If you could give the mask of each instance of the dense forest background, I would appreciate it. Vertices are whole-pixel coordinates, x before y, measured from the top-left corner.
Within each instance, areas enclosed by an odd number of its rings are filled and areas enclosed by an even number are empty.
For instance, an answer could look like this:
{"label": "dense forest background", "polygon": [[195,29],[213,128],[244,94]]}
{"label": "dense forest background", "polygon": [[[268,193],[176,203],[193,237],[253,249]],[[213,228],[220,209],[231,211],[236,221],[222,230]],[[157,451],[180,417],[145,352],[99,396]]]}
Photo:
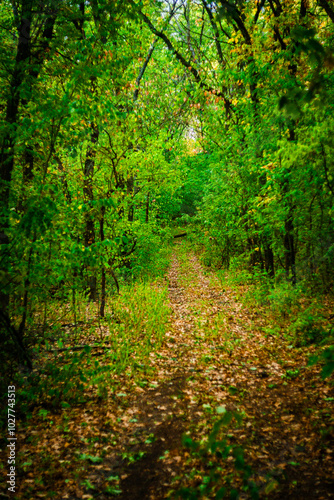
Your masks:
{"label": "dense forest background", "polygon": [[196,241],[205,247],[205,263],[221,266],[243,266],[285,283],[296,284],[306,280],[316,291],[331,292],[333,281],[333,195],[334,191],[332,150],[333,62],[333,6],[327,1],[202,2],[45,2],[1,2],[1,163],[2,325],[8,332],[5,351],[23,353],[26,333],[38,317],[45,326],[48,321],[50,299],[57,297],[70,303],[75,315],[76,302],[84,296],[99,301],[99,316],[104,317],[106,296],[117,292],[124,282],[165,267],[164,247],[174,222],[192,225]]}
{"label": "dense forest background", "polygon": [[[59,405],[77,402],[88,378],[103,397],[108,368],[96,362],[88,375],[81,372],[83,356],[90,355],[96,332],[101,345],[105,325],[113,324],[126,349],[113,348],[114,363],[120,372],[133,362],[139,370],[152,345],[162,343],[163,331],[155,326],[167,315],[163,292],[155,292],[144,283],[165,274],[170,261],[170,243],[179,233],[187,233],[189,248],[199,252],[204,266],[232,273],[236,282],[251,285],[256,299],[278,315],[269,332],[280,333],[279,319],[298,303],[299,310],[288,330],[294,346],[324,343],[325,376],[334,370],[334,355],[328,341],[334,335],[330,326],[323,327],[324,312],[319,307],[331,303],[334,280],[334,141],[334,6],[330,0],[237,0],[211,2],[207,0],[107,0],[71,1],[3,0],[0,5],[0,84],[1,278],[0,301],[2,393],[14,381],[24,388],[21,392],[23,414],[43,400]],[[133,333],[144,315],[150,342],[134,353],[132,339],[125,339],[124,329]],[[58,364],[43,358],[46,349],[68,357]],[[77,350],[74,358],[67,350],[70,340]],[[85,341],[79,335],[91,320]],[[43,361],[43,376],[33,369]],[[76,390],[67,381],[76,380]]]}

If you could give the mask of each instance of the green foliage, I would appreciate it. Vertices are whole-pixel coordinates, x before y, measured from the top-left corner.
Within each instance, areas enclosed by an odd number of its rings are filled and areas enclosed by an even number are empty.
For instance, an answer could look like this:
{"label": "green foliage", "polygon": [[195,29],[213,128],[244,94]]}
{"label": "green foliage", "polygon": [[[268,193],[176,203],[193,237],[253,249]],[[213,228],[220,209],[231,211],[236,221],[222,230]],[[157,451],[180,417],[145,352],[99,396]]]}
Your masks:
{"label": "green foliage", "polygon": [[[186,2],[182,5],[163,2],[58,2],[54,3],[10,1],[0,3],[0,199],[1,260],[0,265],[0,305],[9,321],[1,324],[0,364],[5,373],[4,385],[14,377],[20,387],[22,413],[37,404],[61,408],[81,402],[87,388],[106,398],[114,373],[149,371],[149,353],[162,345],[169,313],[165,287],[147,283],[167,270],[172,225],[186,227],[188,246],[202,250],[201,259],[206,266],[232,270],[231,286],[249,285],[244,298],[273,319],[270,331],[282,335],[295,346],[328,345],[319,355],[325,377],[333,372],[332,332],[310,296],[334,291],[334,119],[333,24],[322,2],[255,2],[214,3]],[[79,338],[92,336],[85,311],[94,309],[107,333],[101,340],[105,352],[96,363],[91,351],[60,351],[48,358],[47,350],[59,340],[69,347]],[[237,340],[229,335],[222,314],[209,334],[216,338],[223,330],[222,347],[229,351]],[[71,339],[61,333],[64,322],[74,325]],[[213,481],[210,476],[202,484],[201,496]],[[242,455],[235,451],[235,464],[242,464]],[[29,372],[29,356],[34,359],[34,370]],[[217,497],[227,494],[224,485]]]}
{"label": "green foliage", "polygon": [[282,377],[283,379],[287,379],[290,380],[294,379],[298,377],[300,373],[300,370],[298,369],[294,370],[286,370],[286,372]]}
{"label": "green foliage", "polygon": [[322,325],[324,319],[316,310],[314,306],[305,309],[299,313],[295,321],[290,324],[288,331],[288,336],[297,347],[313,344],[319,344],[327,338],[330,332]]}
{"label": "green foliage", "polygon": [[208,497],[217,499],[226,498],[238,498],[240,492],[233,485],[233,476],[223,476],[223,463],[228,457],[232,456],[234,460],[235,476],[241,476],[243,482],[242,491],[247,492],[251,498],[255,499],[259,498],[258,489],[253,481],[251,480],[252,472],[251,468],[245,462],[243,449],[236,445],[229,444],[227,438],[221,435],[224,426],[231,425],[233,419],[237,425],[241,425],[242,417],[238,412],[227,412],[224,407],[218,407],[217,412],[224,415],[220,419],[215,422],[206,442],[202,443],[197,442],[187,435],[183,437],[183,445],[190,450],[193,457],[200,458],[205,463],[210,462],[210,468],[206,467],[201,479],[201,484],[194,488],[185,487],[181,488],[176,492],[175,497],[190,500],[195,500]]}
{"label": "green foliage", "polygon": [[138,362],[145,359],[153,348],[159,348],[163,340],[170,311],[166,302],[167,298],[167,290],[156,282],[151,284],[141,283],[137,283],[133,286],[125,289],[119,297],[114,299],[113,304],[113,313],[120,325],[110,325],[111,328],[116,328],[115,335],[116,349],[120,349],[120,356],[129,349],[126,355],[127,358],[133,350],[137,353],[135,357]]}
{"label": "green foliage", "polygon": [[69,405],[73,405],[84,400],[83,392],[84,392],[85,383],[92,378],[93,373],[85,367],[84,363],[89,355],[91,349],[87,348],[78,353],[66,352],[59,356],[56,363],[52,361],[44,363],[43,368],[38,372],[34,372],[18,379],[21,389],[18,398],[20,405],[20,410],[24,414],[29,412],[36,405],[40,403],[49,407],[60,408],[64,402]]}
{"label": "green foliage", "polygon": [[98,456],[94,456],[86,454],[81,454],[80,456],[79,454],[79,459],[84,460],[88,460],[92,463],[100,463],[104,460],[102,458]]}
{"label": "green foliage", "polygon": [[302,287],[294,286],[290,283],[288,283],[284,282],[279,283],[273,288],[269,289],[268,299],[272,311],[275,316],[280,317],[278,316],[286,317],[292,313],[298,311],[300,307],[299,301],[302,294]]}
{"label": "green foliage", "polygon": [[[293,2],[282,5],[279,17],[270,3],[259,8],[246,1],[241,10],[230,5],[217,8],[211,3],[203,10],[191,2],[182,13],[166,12],[163,3],[129,4],[125,7],[120,1],[84,5],[83,13],[76,3],[55,10],[50,19],[47,6],[33,2],[12,8],[10,1],[0,8],[3,63],[0,68],[2,115],[0,124],[1,168],[1,234],[7,235],[10,241],[0,240],[5,255],[1,265],[1,290],[9,299],[9,318],[31,345],[33,325],[44,309],[44,324],[48,323],[54,299],[73,306],[85,293],[93,301],[112,295],[132,280],[163,273],[169,257],[163,249],[170,237],[170,224],[193,224],[189,241],[204,248],[203,263],[216,268],[242,268],[245,274],[264,275],[287,282],[287,290],[261,285],[257,299],[283,312],[293,293],[288,287],[305,278],[317,289],[329,291],[333,284],[334,231],[333,212],[333,93],[332,22],[326,22],[328,14],[317,4],[300,13]],[[20,15],[31,20],[26,52],[12,33],[20,27]],[[162,42],[151,46],[151,34]],[[183,25],[188,28],[186,45],[184,41]]]}
{"label": "green foliage", "polygon": [[328,348],[324,350],[322,354],[321,359],[324,363],[324,365],[322,369],[322,377],[325,378],[329,377],[334,371],[334,349],[332,348]]}
{"label": "green foliage", "polygon": [[320,354],[311,356],[309,360],[309,365],[314,365],[314,364],[319,362],[323,365],[321,374],[324,379],[331,376],[334,371],[334,348],[332,347],[328,347],[323,350]]}
{"label": "green foliage", "polygon": [[[78,350],[71,350],[71,345],[75,342],[75,338],[64,335],[60,329],[54,329],[48,341],[46,336],[34,339],[37,343],[33,348],[34,358],[39,360],[39,367],[30,373],[16,368],[10,383],[20,387],[17,398],[20,415],[27,416],[36,406],[43,405],[39,413],[42,419],[47,418],[48,409],[66,408],[86,401],[88,391],[94,391],[98,397],[103,398],[115,390],[114,374],[127,373],[135,378],[153,370],[149,362],[150,354],[162,345],[169,318],[170,310],[168,305],[166,288],[157,282],[138,282],[124,288],[122,294],[111,299],[112,314],[108,313],[105,323],[109,333],[96,343],[96,347],[101,346],[101,353],[97,360],[93,355],[94,350],[88,345]],[[51,353],[52,359],[48,359],[46,350],[53,348],[57,339],[57,348]],[[7,420],[3,414],[3,424]]]}
{"label": "green foliage", "polygon": [[133,453],[123,452],[121,455],[121,456],[123,460],[127,460],[128,464],[131,464],[142,459],[147,454],[144,452],[141,451]]}
{"label": "green foliage", "polygon": [[[136,233],[137,244],[135,253],[130,260],[131,264],[130,273],[134,278],[152,279],[163,276],[169,264],[169,259],[171,250],[168,244],[170,239],[170,230],[168,227],[164,228],[160,228],[154,225],[140,225]],[[126,268],[122,270],[126,273]]]}

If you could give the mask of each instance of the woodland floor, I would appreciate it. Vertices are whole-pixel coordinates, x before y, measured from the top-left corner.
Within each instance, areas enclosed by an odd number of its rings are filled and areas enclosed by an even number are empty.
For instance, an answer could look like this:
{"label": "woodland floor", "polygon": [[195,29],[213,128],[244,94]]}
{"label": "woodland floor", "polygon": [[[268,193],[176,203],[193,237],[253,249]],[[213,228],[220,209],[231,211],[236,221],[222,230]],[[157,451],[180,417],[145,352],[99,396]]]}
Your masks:
{"label": "woodland floor", "polygon": [[[245,459],[253,471],[253,478],[260,490],[260,498],[302,500],[317,500],[334,498],[334,476],[333,385],[321,379],[319,366],[306,367],[310,350],[292,349],[279,337],[262,333],[263,319],[256,309],[247,309],[236,299],[234,291],[222,286],[214,274],[201,266],[197,257],[180,253],[176,244],[167,278],[172,315],[163,348],[151,354],[151,364],[156,367],[155,378],[148,378],[146,384],[132,384],[124,378],[121,393],[103,403],[93,401],[68,413],[66,432],[54,431],[63,419],[61,414],[52,415],[52,424],[33,418],[21,433],[21,453],[34,464],[26,469],[22,467],[17,481],[20,488],[16,498],[46,498],[51,490],[55,492],[54,498],[65,499],[89,498],[129,500],[157,500],[173,497],[173,492],[182,486],[195,487],[210,468],[209,459],[196,458],[181,442],[182,435],[189,431],[191,436],[199,440],[207,436],[217,415],[216,408],[224,406],[228,412],[237,410],[244,415],[241,425],[230,425],[226,431],[229,443],[241,445],[245,451]],[[88,459],[82,472],[75,472],[74,450],[87,453],[87,435],[91,442],[90,455],[103,456],[103,460],[93,464]],[[44,467],[40,487],[36,486],[36,475],[41,474],[40,461],[45,449],[52,453]],[[233,475],[233,459],[229,456],[222,464],[222,476]],[[243,491],[240,498],[250,498]],[[36,438],[35,446],[31,439],[33,434]],[[236,487],[241,482],[236,478]]]}

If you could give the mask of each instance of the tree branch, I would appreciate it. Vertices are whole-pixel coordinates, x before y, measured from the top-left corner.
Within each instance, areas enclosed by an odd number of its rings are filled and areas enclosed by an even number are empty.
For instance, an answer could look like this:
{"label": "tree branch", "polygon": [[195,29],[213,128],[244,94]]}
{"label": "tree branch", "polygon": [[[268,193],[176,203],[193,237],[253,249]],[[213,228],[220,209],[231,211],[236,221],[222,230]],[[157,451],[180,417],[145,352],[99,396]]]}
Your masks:
{"label": "tree branch", "polygon": [[141,11],[138,12],[144,22],[148,26],[152,33],[163,40],[169,50],[174,54],[176,58],[184,67],[188,69],[200,87],[210,92],[213,92],[216,96],[221,97],[224,101],[226,112],[228,114],[232,108],[231,102],[221,91],[217,91],[202,81],[201,77],[198,70],[192,66],[191,62],[187,61],[184,57],[173,45],[169,38],[162,32],[156,29],[155,27],[148,17]]}
{"label": "tree branch", "polygon": [[134,92],[133,98],[134,102],[138,99],[140,82],[144,74],[149,62],[151,58],[156,44],[159,38],[155,38],[148,52],[147,56],[136,80],[136,88]]}
{"label": "tree branch", "polygon": [[223,56],[222,50],[219,38],[219,32],[211,11],[207,3],[206,4],[206,0],[202,0],[203,5],[206,11],[210,21],[214,34],[216,49],[218,54],[218,58],[221,65],[222,64],[224,59]]}
{"label": "tree branch", "polygon": [[233,7],[232,9],[231,5],[227,2],[223,1],[221,1],[221,3],[223,11],[231,12],[230,13],[230,15],[237,25],[238,28],[242,34],[246,44],[251,46],[251,38],[249,33],[242,18],[242,14],[237,7]]}
{"label": "tree branch", "polygon": [[259,15],[260,15],[261,9],[262,9],[264,5],[266,0],[260,0],[262,1],[258,1],[257,9],[256,13],[254,17],[253,24],[255,25],[257,23]]}
{"label": "tree branch", "polygon": [[332,7],[330,6],[328,1],[326,0],[318,0],[319,5],[323,8],[332,21],[333,23],[334,21],[334,11]]}

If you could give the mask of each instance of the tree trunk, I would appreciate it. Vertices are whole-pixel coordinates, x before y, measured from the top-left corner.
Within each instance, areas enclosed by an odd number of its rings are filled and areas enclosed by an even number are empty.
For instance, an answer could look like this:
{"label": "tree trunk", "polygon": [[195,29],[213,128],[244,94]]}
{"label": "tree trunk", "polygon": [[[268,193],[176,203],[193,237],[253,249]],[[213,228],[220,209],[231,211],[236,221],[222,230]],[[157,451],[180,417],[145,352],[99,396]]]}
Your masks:
{"label": "tree trunk", "polygon": [[[134,178],[132,174],[127,180],[126,182],[127,190],[127,195],[131,196],[133,199],[134,191]],[[129,222],[133,222],[134,218],[134,206],[132,202],[128,210],[128,220]]]}
{"label": "tree trunk", "polygon": [[[91,143],[87,149],[86,158],[84,166],[84,185],[83,189],[85,204],[86,202],[89,207],[94,198],[93,193],[93,179],[95,162],[96,152],[96,148],[95,146],[98,140],[99,134],[98,127],[93,124],[91,126],[92,131],[90,139]],[[85,216],[84,244],[86,248],[95,243],[95,232],[94,219],[91,210],[86,210]],[[87,276],[87,285],[89,300],[95,301],[97,297],[97,281],[95,273],[91,270],[89,265],[86,266]]]}
{"label": "tree trunk", "polygon": [[[9,264],[10,257],[8,248],[9,240],[7,234],[9,226],[8,214],[10,187],[14,165],[14,149],[16,141],[16,135],[18,112],[20,97],[19,89],[23,82],[26,76],[27,70],[25,63],[29,62],[30,54],[31,31],[32,15],[32,2],[23,2],[20,24],[18,30],[18,41],[16,58],[10,86],[10,94],[7,101],[5,122],[6,126],[4,137],[1,144],[0,155],[0,194],[2,202],[3,213],[1,213],[0,232],[1,243],[7,245],[7,249],[3,252],[2,269],[6,274]],[[0,305],[5,312],[9,304],[9,295],[8,290],[0,290]]]}
{"label": "tree trunk", "polygon": [[264,247],[264,251],[265,269],[266,271],[271,278],[274,278],[275,274],[274,263],[274,255],[271,246],[265,243]]}
{"label": "tree trunk", "polygon": [[[2,270],[6,272],[8,268],[10,258],[9,243],[7,232],[9,225],[9,217],[8,212],[9,206],[10,188],[14,166],[14,152],[17,136],[17,125],[19,121],[19,105],[27,106],[29,99],[21,100],[20,91],[24,83],[27,82],[30,90],[34,81],[36,81],[51,39],[53,35],[53,30],[57,14],[56,10],[46,14],[41,23],[40,38],[35,41],[39,48],[35,53],[34,60],[31,61],[32,55],[31,46],[32,38],[31,34],[34,8],[41,10],[40,4],[36,5],[34,0],[20,2],[21,10],[18,28],[17,47],[14,68],[11,76],[9,96],[6,105],[6,109],[4,135],[0,145],[0,194],[3,210],[0,216],[0,237],[1,243],[7,245],[7,249],[3,251],[3,256],[1,266]],[[28,146],[25,153],[24,181],[31,179],[33,166],[33,147]],[[4,311],[9,307],[9,294],[7,290],[0,290],[0,305]]]}
{"label": "tree trunk", "polygon": [[[287,279],[290,279],[290,272],[291,270],[291,280],[294,285],[296,282],[296,276],[295,253],[294,224],[293,219],[294,219],[293,215],[294,209],[289,191],[290,188],[289,183],[289,178],[290,170],[288,170],[285,179],[283,183],[283,191],[286,197],[288,197],[288,213],[284,222],[285,235],[284,235],[285,261],[285,270]],[[296,136],[294,128],[289,128],[289,141],[293,141],[296,140]]]}
{"label": "tree trunk", "polygon": [[[100,316],[104,317],[105,313],[105,309],[106,289],[106,277],[105,268],[103,264],[102,263],[101,280],[101,295]],[[104,241],[104,225],[105,207],[103,206],[101,207],[100,228],[100,242]]]}
{"label": "tree trunk", "polygon": [[291,279],[293,284],[297,283],[296,282],[296,277],[295,254],[294,233],[293,216],[292,208],[289,214],[285,221],[285,234],[284,238],[285,256],[285,266],[286,276],[288,280],[291,272]]}
{"label": "tree trunk", "polygon": [[29,62],[31,51],[31,35],[32,13],[32,2],[22,2],[22,11],[20,23],[18,30],[18,41],[16,58],[10,86],[10,94],[7,101],[6,112],[6,116],[5,120],[7,127],[1,146],[0,159],[0,169],[2,197],[2,201],[5,208],[8,208],[10,184],[14,165],[14,148],[16,141],[16,135],[18,111],[20,100],[20,87],[27,76],[28,70],[26,63]]}

